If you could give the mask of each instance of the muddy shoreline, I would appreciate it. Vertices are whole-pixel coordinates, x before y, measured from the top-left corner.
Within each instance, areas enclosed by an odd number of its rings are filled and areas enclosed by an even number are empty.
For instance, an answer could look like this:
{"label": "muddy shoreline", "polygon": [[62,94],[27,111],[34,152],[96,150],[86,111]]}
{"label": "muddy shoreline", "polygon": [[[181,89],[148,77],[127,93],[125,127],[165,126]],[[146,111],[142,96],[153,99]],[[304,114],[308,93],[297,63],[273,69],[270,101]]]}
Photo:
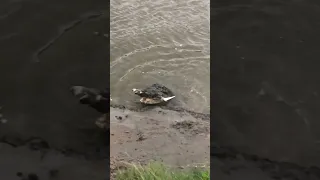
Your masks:
{"label": "muddy shoreline", "polygon": [[162,107],[160,108],[166,110],[175,111],[181,113],[186,113],[191,115],[195,118],[196,118],[208,121],[210,120],[210,114],[201,113],[197,112],[191,111],[187,109],[179,107],[167,106],[166,105],[162,106],[145,106],[140,104],[142,103],[137,103],[137,105],[135,108],[131,107],[126,107],[123,105],[111,104],[110,107],[112,108],[125,109],[136,112],[142,112],[146,111],[151,110],[157,107]]}
{"label": "muddy shoreline", "polygon": [[[230,180],[235,179],[286,179],[320,179],[320,169],[314,166],[310,167],[305,167],[289,162],[279,162],[258,156],[240,152],[234,148],[230,147],[223,147],[213,143],[209,147],[210,142],[208,124],[206,120],[198,119],[185,113],[158,108],[154,108],[147,111],[133,111],[121,108],[116,108],[112,107],[110,110],[111,120],[110,142],[111,146],[111,173],[119,166],[118,162],[125,162],[146,163],[152,160],[158,160],[174,167],[189,167],[196,164],[201,165],[209,162],[209,156],[211,156],[211,168],[215,178],[221,180],[226,179]],[[43,139],[39,138],[24,140],[17,138],[11,137],[6,140],[2,139],[0,145],[1,153],[0,158],[3,159],[0,164],[2,168],[1,175],[9,180],[17,179],[17,173],[22,173],[25,177],[29,174],[35,174],[42,180],[57,179],[66,180],[71,178],[84,179],[96,179],[98,180],[107,179],[107,175],[106,171],[109,160],[102,157],[94,158],[88,153],[78,153],[72,150],[60,150],[56,149]],[[20,162],[18,166],[15,162]]]}

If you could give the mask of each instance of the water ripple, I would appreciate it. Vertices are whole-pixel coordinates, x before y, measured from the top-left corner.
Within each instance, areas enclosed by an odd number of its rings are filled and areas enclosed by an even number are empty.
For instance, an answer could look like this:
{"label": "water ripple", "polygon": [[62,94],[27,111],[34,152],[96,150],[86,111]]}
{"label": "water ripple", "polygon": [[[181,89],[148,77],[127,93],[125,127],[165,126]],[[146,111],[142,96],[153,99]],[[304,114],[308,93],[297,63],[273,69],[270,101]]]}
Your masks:
{"label": "water ripple", "polygon": [[144,87],[155,82],[161,83],[167,86],[174,91],[177,96],[177,105],[195,111],[209,113],[210,71],[210,15],[209,0],[139,0],[111,0],[111,15],[110,34],[111,56],[110,68],[111,76],[111,93],[113,101],[118,104],[133,105],[131,102],[137,97],[131,94],[131,89],[135,87]]}

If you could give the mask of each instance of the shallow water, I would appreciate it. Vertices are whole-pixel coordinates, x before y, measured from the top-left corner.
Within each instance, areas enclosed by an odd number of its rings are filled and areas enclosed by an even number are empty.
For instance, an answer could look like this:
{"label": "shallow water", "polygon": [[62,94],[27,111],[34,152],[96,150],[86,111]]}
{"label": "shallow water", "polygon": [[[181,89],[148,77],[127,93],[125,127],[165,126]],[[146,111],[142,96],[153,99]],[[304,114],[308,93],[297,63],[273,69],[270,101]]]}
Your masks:
{"label": "shallow water", "polygon": [[140,99],[132,93],[131,88],[142,88],[156,82],[164,85],[171,89],[176,95],[176,99],[171,103],[196,112],[209,113],[210,99],[210,11],[210,0],[111,0],[110,40],[111,56],[110,71],[111,75],[111,93],[112,103],[130,106],[135,106],[135,102]]}

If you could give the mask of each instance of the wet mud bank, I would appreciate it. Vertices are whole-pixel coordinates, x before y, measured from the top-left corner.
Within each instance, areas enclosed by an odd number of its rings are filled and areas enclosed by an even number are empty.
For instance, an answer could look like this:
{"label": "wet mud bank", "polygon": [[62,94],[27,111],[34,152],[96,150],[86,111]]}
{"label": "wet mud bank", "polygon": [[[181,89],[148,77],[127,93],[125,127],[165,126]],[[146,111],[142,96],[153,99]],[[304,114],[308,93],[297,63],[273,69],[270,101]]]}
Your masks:
{"label": "wet mud bank", "polygon": [[194,166],[198,164],[209,164],[210,160],[210,119],[203,119],[194,116],[184,111],[177,111],[166,109],[159,107],[147,107],[140,109],[130,110],[122,106],[114,106],[110,108],[110,140],[111,172],[113,172],[118,168],[129,162],[144,164],[154,160],[159,161],[174,167],[181,167]]}
{"label": "wet mud bank", "polygon": [[[286,161],[278,160],[271,160],[270,158],[242,152],[233,147],[224,147],[215,142],[210,145],[210,119],[203,119],[195,116],[183,110],[175,110],[159,107],[148,107],[129,109],[124,106],[111,105],[110,114],[110,135],[111,175],[118,168],[122,168],[126,166],[128,162],[145,164],[153,160],[159,161],[173,167],[184,168],[195,166],[204,166],[210,163],[212,178],[220,180],[254,180],[258,179],[269,180],[305,180],[309,179],[315,180],[320,179],[320,169],[316,166],[305,166]],[[213,140],[217,137],[211,137]],[[211,156],[211,162],[208,160]]]}
{"label": "wet mud bank", "polygon": [[[189,110],[181,107],[170,104],[171,103],[164,105],[157,105],[153,106],[148,105],[144,105],[139,102],[139,103],[137,102],[135,107],[127,107],[123,105],[113,104],[110,105],[111,109],[118,109],[127,110],[135,112],[142,112],[160,108],[166,111],[173,111],[177,113],[184,114],[188,114],[194,117],[195,118],[207,121],[210,121],[210,114],[201,113],[192,111]],[[161,114],[161,112],[163,111],[159,110]]]}
{"label": "wet mud bank", "polygon": [[[138,107],[134,109],[129,109],[124,106],[111,105],[110,114],[110,136],[111,174],[115,169],[125,167],[127,162],[141,163],[143,164],[153,160],[161,161],[173,167],[185,168],[193,166],[202,166],[210,164],[212,177],[221,180],[254,180],[258,179],[271,180],[280,179],[295,180],[320,179],[320,168],[313,166],[303,166],[296,163],[278,160],[274,160],[261,156],[242,152],[233,147],[224,147],[220,146],[216,143],[210,144],[210,119],[204,119],[194,116],[183,110],[171,109],[159,107]],[[209,153],[211,158],[211,162],[209,162]]]}

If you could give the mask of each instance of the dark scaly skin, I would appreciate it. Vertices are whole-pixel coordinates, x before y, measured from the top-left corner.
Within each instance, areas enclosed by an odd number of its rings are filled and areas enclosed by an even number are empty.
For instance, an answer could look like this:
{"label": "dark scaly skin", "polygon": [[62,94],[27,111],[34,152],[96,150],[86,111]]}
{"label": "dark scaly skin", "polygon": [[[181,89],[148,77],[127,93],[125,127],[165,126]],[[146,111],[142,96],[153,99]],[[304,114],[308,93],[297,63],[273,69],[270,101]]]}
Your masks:
{"label": "dark scaly skin", "polygon": [[167,97],[174,96],[171,90],[170,90],[166,87],[162,85],[156,83],[156,84],[151,85],[151,86],[146,88],[141,91],[143,92],[138,95],[142,97],[152,98],[161,99],[161,97]]}

